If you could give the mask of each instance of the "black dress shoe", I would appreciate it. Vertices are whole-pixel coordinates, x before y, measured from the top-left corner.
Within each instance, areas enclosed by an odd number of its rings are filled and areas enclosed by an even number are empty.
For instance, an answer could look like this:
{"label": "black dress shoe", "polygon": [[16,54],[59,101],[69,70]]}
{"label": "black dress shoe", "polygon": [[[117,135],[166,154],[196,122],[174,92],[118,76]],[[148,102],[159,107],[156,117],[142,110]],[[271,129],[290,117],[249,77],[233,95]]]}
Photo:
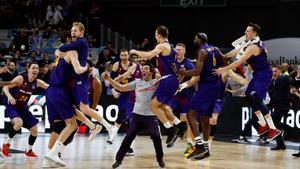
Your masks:
{"label": "black dress shoe", "polygon": [[157,161],[158,163],[160,168],[165,168],[165,164],[163,160],[159,160]]}
{"label": "black dress shoe", "polygon": [[276,151],[279,150],[286,150],[286,147],[284,146],[275,146],[277,147],[273,147],[270,149]]}
{"label": "black dress shoe", "polygon": [[114,169],[120,167],[122,163],[117,161],[112,165],[112,169],[113,167]]}
{"label": "black dress shoe", "polygon": [[300,157],[300,150],[298,153],[292,154],[292,156],[296,157]]}

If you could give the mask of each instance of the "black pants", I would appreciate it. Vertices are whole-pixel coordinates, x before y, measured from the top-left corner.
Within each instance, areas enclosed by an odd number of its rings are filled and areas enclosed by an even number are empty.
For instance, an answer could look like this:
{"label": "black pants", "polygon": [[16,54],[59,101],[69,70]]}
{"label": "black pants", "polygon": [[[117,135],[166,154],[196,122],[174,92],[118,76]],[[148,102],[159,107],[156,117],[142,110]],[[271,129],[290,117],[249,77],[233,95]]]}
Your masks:
{"label": "black pants", "polygon": [[[274,111],[272,113],[272,117],[274,124],[276,128],[281,130],[284,129],[284,128],[280,121],[281,121],[282,117],[286,117],[286,116],[288,113],[289,109],[282,109],[275,107],[274,106]],[[285,146],[283,137],[280,133],[280,135],[276,137],[276,140],[277,146],[281,147]]]}
{"label": "black pants", "polygon": [[117,153],[116,157],[116,161],[121,162],[122,162],[125,155],[128,151],[130,147],[131,144],[140,130],[145,130],[150,136],[153,142],[156,153],[157,162],[163,159],[163,150],[161,140],[160,132],[157,121],[156,116],[145,116],[139,115],[135,113],[132,113],[132,117],[130,125],[126,135]]}
{"label": "black pants", "polygon": [[248,133],[252,132],[251,131],[251,127],[253,126],[258,132],[259,126],[258,119],[256,115],[255,114],[254,112],[252,116],[245,125],[245,127],[243,131],[242,129],[240,136],[244,136],[244,138],[247,134]]}

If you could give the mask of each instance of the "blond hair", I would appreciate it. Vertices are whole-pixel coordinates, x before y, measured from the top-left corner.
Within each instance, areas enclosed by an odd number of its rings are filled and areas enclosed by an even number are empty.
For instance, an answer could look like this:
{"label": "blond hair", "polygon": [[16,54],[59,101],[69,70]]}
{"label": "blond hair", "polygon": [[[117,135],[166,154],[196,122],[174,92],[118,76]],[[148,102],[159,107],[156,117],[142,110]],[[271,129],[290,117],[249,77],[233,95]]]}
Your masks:
{"label": "blond hair", "polygon": [[80,31],[85,31],[85,26],[80,22],[73,22],[72,26],[78,26]]}

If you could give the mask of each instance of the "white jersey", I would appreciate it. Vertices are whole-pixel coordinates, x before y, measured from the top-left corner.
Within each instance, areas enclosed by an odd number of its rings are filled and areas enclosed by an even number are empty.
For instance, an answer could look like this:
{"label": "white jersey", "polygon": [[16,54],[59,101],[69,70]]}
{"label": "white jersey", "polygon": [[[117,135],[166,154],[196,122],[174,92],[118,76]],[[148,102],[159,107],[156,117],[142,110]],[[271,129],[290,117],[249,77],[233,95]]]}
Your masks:
{"label": "white jersey", "polygon": [[155,91],[157,86],[156,81],[157,83],[157,79],[154,79],[148,82],[142,79],[135,79],[135,80],[129,83],[128,82],[128,86],[129,90],[135,90],[135,102],[133,112],[134,113],[145,116],[155,116],[155,114],[151,111],[150,107],[150,103],[153,95]]}

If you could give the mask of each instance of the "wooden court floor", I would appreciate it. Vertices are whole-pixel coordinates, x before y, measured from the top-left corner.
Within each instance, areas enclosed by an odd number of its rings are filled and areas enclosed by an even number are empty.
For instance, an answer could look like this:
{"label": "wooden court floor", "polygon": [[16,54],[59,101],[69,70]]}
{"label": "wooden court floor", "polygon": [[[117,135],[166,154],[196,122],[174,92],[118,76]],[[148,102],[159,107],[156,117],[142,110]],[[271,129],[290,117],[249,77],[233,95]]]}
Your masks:
{"label": "wooden court floor", "polygon": [[[166,168],[175,169],[259,169],[300,169],[300,158],[292,158],[291,154],[297,151],[293,150],[288,150],[276,152],[270,151],[269,147],[220,142],[213,142],[211,153],[211,157],[200,161],[193,161],[184,159],[182,155],[185,148],[185,143],[178,140],[173,148],[166,148],[166,144],[163,144],[165,157]],[[73,143],[67,147],[64,153],[63,158],[68,166],[64,168],[77,169],[109,169],[114,162],[114,158],[117,151],[124,136],[118,136],[113,145],[106,144],[106,134],[98,135],[96,139],[91,142],[87,142],[87,137],[83,135],[77,135],[75,138]],[[149,169],[158,168],[151,139],[146,136],[138,136],[132,146],[135,152],[135,156],[125,157],[122,168],[129,169]],[[40,169],[41,167],[43,156],[46,153],[49,136],[48,134],[42,134],[38,137],[33,149],[40,157],[36,159],[31,159],[27,158],[21,153],[16,153],[11,157],[6,159],[6,162],[0,166],[1,169]],[[12,149],[23,150],[26,148],[28,134],[23,134],[17,136],[11,146]],[[2,144],[6,135],[0,133],[0,144]],[[165,142],[165,137],[162,138]]]}

